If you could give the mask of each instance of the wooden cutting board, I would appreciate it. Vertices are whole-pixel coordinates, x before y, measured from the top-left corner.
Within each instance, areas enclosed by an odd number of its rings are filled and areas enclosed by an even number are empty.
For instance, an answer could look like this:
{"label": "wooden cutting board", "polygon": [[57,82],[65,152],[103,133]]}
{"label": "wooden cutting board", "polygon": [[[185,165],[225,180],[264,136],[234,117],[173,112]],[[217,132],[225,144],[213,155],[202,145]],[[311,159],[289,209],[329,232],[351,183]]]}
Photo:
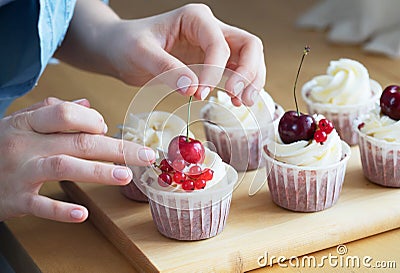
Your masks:
{"label": "wooden cutting board", "polygon": [[148,204],[138,203],[128,200],[120,194],[117,187],[77,183],[66,181],[61,182],[62,187],[71,199],[88,207],[90,212],[90,219],[103,233],[131,262],[136,269],[147,272],[241,272],[259,268],[258,259],[267,252],[269,257],[282,255],[286,257],[299,256],[400,227],[400,189],[385,188],[370,183],[364,178],[361,168],[358,147],[353,147],[341,196],[337,204],[328,210],[315,213],[299,213],[291,212],[276,206],[271,199],[265,183],[261,190],[253,196],[248,195],[251,181],[261,184],[265,179],[265,169],[246,173],[243,183],[234,191],[230,212],[225,229],[221,234],[208,240],[193,242],[184,242],[168,239],[159,234],[153,222]]}

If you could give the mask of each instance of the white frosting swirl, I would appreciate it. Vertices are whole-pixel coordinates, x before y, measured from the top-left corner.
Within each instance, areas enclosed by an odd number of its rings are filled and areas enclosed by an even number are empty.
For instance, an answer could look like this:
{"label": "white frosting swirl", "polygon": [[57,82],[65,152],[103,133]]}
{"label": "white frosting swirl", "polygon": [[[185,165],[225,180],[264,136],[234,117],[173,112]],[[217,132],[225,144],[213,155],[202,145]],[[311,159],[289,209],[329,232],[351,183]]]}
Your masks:
{"label": "white frosting swirl", "polygon": [[[194,190],[193,192],[206,190],[214,186],[219,182],[220,182],[227,172],[226,167],[227,166],[222,160],[217,153],[214,152],[205,147],[205,158],[203,163],[198,165],[203,170],[209,168],[214,171],[212,179],[206,182],[205,188],[201,190]],[[157,190],[163,191],[176,192],[188,192],[182,189],[182,184],[178,184],[174,182],[170,185],[166,187],[159,185],[158,180],[158,175],[162,172],[157,168],[152,167],[145,171],[141,177],[141,182],[146,183],[150,182],[149,186]],[[184,168],[183,173],[188,173],[191,166],[195,165],[192,164]]]}
{"label": "white frosting swirl", "polygon": [[250,108],[244,105],[238,107],[233,105],[229,96],[226,92],[218,91],[216,97],[210,97],[208,107],[210,107],[207,118],[224,127],[239,127],[240,123],[244,128],[259,128],[260,124],[264,124],[273,121],[275,110],[275,104],[272,98],[265,90],[261,90],[254,103]]}
{"label": "white frosting swirl", "polygon": [[[373,96],[372,89],[376,89],[375,85],[377,84],[375,81],[371,82],[368,72],[364,65],[354,60],[342,58],[338,60],[332,61],[327,69],[327,74],[317,76],[303,86],[303,90],[309,90],[309,98],[314,102],[338,105],[360,104],[369,100]],[[370,87],[373,83],[374,87]],[[382,89],[381,86],[379,92]]]}
{"label": "white frosting swirl", "polygon": [[[160,156],[158,151],[167,151],[171,139],[180,134],[186,134],[186,122],[179,117],[171,113],[160,111],[155,111],[150,113],[144,113],[135,115],[133,114],[129,114],[124,126],[120,127],[122,136],[122,139],[134,142],[151,148],[156,151],[157,158]],[[190,137],[194,137],[190,131]]]}
{"label": "white frosting swirl", "polygon": [[400,121],[394,120],[387,116],[380,113],[380,108],[378,107],[369,112],[365,117],[363,121],[361,121],[365,124],[361,127],[360,131],[372,137],[390,142],[395,142],[400,143]]}
{"label": "white frosting swirl", "polygon": [[[267,144],[268,151],[275,159],[282,162],[299,166],[326,166],[340,161],[342,156],[342,142],[335,128],[328,136],[326,141],[322,143],[317,143],[314,139],[309,141],[299,141],[288,144],[284,144],[281,140],[278,133],[276,133],[275,140]],[[313,115],[317,123],[320,119],[325,118],[321,115]]]}

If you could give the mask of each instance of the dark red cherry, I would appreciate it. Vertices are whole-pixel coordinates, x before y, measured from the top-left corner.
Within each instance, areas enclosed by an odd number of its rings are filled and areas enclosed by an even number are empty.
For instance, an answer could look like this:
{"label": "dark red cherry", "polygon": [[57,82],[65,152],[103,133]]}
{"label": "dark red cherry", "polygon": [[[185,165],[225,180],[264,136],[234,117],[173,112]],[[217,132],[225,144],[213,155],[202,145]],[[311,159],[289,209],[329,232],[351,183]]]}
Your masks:
{"label": "dark red cherry", "polygon": [[167,158],[172,162],[176,161],[177,160],[183,160],[183,159],[180,153],[179,147],[179,143],[180,139],[186,140],[186,137],[184,136],[175,136],[170,142],[168,148],[168,153]]}
{"label": "dark red cherry", "polygon": [[190,138],[189,137],[188,141],[186,136],[177,136],[172,139],[169,145],[168,150],[168,159],[173,162],[177,159],[182,159],[187,162],[192,164],[203,163],[205,155],[205,150],[203,145],[200,141]]}
{"label": "dark red cherry", "polygon": [[314,135],[317,125],[315,119],[311,116],[302,114],[298,115],[296,111],[289,111],[284,114],[280,120],[278,127],[278,131],[281,139],[283,143],[287,144],[302,140],[309,140],[313,139]]}
{"label": "dark red cherry", "polygon": [[166,186],[171,185],[172,181],[172,180],[171,176],[167,173],[164,172],[162,173],[158,176],[158,181],[159,185],[163,187],[168,187]]}
{"label": "dark red cherry", "polygon": [[395,120],[400,120],[400,86],[396,85],[390,85],[385,88],[381,96],[380,100],[380,104],[381,110],[384,115],[386,115]]}
{"label": "dark red cherry", "polygon": [[189,138],[189,141],[180,141],[179,144],[180,153],[185,161],[192,164],[203,163],[205,155],[205,150],[203,145],[200,141]]}

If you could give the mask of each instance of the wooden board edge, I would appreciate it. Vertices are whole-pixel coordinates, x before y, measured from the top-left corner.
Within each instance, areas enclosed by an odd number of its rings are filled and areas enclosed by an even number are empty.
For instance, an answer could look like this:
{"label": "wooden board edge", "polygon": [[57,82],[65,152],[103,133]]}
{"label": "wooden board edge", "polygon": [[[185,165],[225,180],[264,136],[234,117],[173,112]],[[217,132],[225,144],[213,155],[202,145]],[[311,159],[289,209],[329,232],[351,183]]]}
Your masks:
{"label": "wooden board edge", "polygon": [[[72,200],[87,207],[90,213],[89,219],[100,232],[113,244],[130,262],[133,267],[140,272],[149,272],[160,273],[160,270],[153,265],[153,264],[143,252],[133,244],[128,243],[116,244],[113,242],[121,241],[128,242],[129,238],[115,225],[97,205],[75,182],[69,181],[60,181],[60,186],[68,196]],[[135,255],[129,255],[133,253]]]}

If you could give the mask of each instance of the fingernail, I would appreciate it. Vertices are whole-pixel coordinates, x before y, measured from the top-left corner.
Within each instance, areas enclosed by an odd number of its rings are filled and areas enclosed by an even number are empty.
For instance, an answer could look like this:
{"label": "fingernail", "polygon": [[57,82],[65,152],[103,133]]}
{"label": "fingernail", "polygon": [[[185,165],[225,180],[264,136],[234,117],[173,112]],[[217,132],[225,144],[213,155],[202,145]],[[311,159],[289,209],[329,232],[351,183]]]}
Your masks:
{"label": "fingernail", "polygon": [[84,215],[83,211],[82,211],[78,209],[75,209],[70,212],[70,216],[75,219],[82,219]]}
{"label": "fingernail", "polygon": [[128,168],[124,168],[118,167],[113,170],[113,177],[117,179],[118,180],[122,180],[124,181],[132,177],[132,171]]}
{"label": "fingernail", "polygon": [[190,78],[186,76],[181,76],[178,80],[177,82],[177,86],[180,91],[184,93],[186,93],[186,92],[188,89],[192,82]]}
{"label": "fingernail", "polygon": [[210,87],[205,87],[201,92],[201,96],[200,94],[201,100],[204,100],[209,94],[211,90]]}
{"label": "fingernail", "polygon": [[104,124],[103,134],[104,133],[105,135],[108,131],[108,127],[107,124]]}
{"label": "fingernail", "polygon": [[236,83],[233,89],[234,95],[237,95],[243,91],[244,87],[244,82],[240,81]]}
{"label": "fingernail", "polygon": [[152,149],[146,148],[141,148],[138,153],[139,159],[146,162],[151,162],[155,160],[155,153]]}
{"label": "fingernail", "polygon": [[78,104],[87,100],[86,98],[81,98],[83,99],[78,99],[73,101],[73,102]]}
{"label": "fingernail", "polygon": [[255,90],[254,89],[250,95],[252,102],[255,103],[255,100],[256,102],[258,96],[258,92]]}

